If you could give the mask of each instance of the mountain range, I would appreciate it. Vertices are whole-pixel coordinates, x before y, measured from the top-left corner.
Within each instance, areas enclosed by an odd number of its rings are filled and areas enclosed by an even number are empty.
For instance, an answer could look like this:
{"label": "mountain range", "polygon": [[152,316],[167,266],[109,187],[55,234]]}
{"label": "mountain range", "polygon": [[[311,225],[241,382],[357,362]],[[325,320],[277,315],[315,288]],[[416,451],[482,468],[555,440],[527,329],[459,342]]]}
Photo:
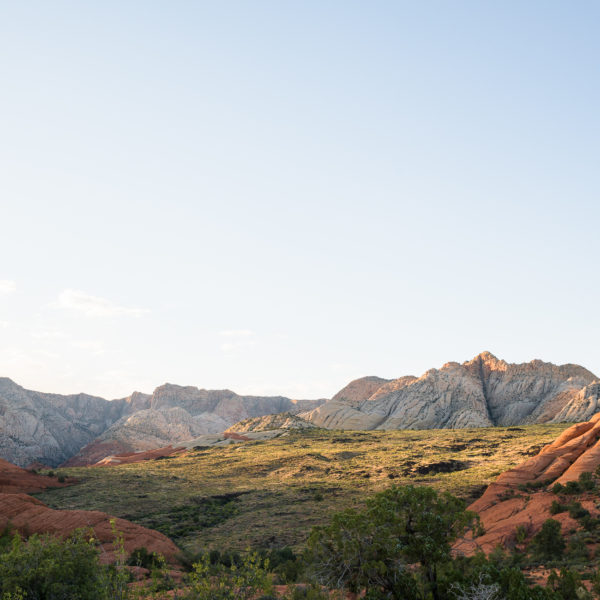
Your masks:
{"label": "mountain range", "polygon": [[[581,366],[570,364],[558,366],[538,360],[513,365],[485,352],[462,364],[451,362],[438,369],[431,369],[420,377],[406,376],[391,380],[370,376],[353,381],[328,400],[293,400],[280,396],[271,397],[243,396],[228,390],[209,390],[165,384],[150,394],[135,392],[129,397],[111,401],[85,394],[63,396],[26,390],[7,378],[0,378],[0,457],[22,467],[38,461],[48,466],[93,464],[111,455],[146,451],[190,440],[202,435],[236,430],[235,424],[241,421],[281,413],[291,413],[298,427],[300,417],[314,426],[336,429],[412,429],[505,426],[536,423],[589,420],[600,408],[600,382],[594,374]],[[265,429],[267,423],[289,422],[289,415],[281,418],[246,423],[241,430]]]}
{"label": "mountain range", "polygon": [[520,364],[511,364],[497,358],[489,352],[485,352],[462,364],[449,362],[440,369],[431,369],[420,377],[407,376],[392,380],[370,377],[355,380],[339,392],[329,401],[310,411],[299,415],[317,426],[338,429],[414,429],[507,426],[531,423],[586,421],[599,410],[600,382],[594,374],[581,366],[568,364],[558,366],[538,360]]}
{"label": "mountain range", "polygon": [[27,390],[7,378],[0,378],[0,457],[22,467],[36,461],[53,467],[69,461],[73,464],[90,464],[113,454],[148,450],[191,439],[203,434],[221,432],[240,420],[283,412],[296,413],[316,407],[325,400],[293,400],[280,396],[271,397],[241,396],[229,390],[207,390],[168,384],[159,387],[151,394],[136,392],[128,397],[111,401],[86,394],[68,395],[49,394]]}

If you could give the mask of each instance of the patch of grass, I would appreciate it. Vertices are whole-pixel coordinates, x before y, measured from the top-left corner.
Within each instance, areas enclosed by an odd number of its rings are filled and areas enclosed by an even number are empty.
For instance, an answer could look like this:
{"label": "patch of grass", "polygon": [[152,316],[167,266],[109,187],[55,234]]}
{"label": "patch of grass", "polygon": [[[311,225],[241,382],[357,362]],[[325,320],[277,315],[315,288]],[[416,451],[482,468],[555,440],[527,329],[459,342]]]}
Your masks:
{"label": "patch of grass", "polygon": [[[35,495],[52,508],[100,510],[163,531],[185,549],[193,553],[213,548],[301,548],[313,526],[325,524],[333,513],[352,507],[360,507],[367,497],[396,483],[426,484],[473,501],[497,475],[521,462],[526,449],[553,441],[569,424],[550,424],[508,428],[497,428],[350,432],[315,429],[298,430],[268,441],[199,449],[164,460],[98,468],[61,468],[61,474],[79,481],[77,485],[45,491]],[[462,470],[443,472],[428,467],[440,463],[461,464]]]}

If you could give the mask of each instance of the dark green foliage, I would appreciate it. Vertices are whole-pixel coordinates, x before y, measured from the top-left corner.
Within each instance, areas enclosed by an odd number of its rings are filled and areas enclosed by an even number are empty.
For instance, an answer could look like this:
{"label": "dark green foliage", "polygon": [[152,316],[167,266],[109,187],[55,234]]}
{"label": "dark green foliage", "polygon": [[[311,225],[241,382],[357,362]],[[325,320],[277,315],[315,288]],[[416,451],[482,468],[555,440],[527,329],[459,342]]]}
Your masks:
{"label": "dark green foliage", "polygon": [[435,599],[439,598],[437,576],[438,566],[449,561],[451,544],[476,518],[466,510],[464,502],[447,493],[440,493],[429,487],[409,486],[395,486],[376,495],[367,502],[367,509],[361,512],[348,510],[333,516],[330,526],[314,528],[309,539],[307,558],[317,579],[328,586],[358,591],[364,588],[377,590],[391,598],[417,598],[418,587],[412,572],[404,566],[418,563],[421,583]]}
{"label": "dark green foliage", "polygon": [[105,597],[106,583],[105,571],[98,565],[98,550],[82,531],[78,531],[65,541],[49,536],[32,536],[25,542],[17,534],[13,538],[11,547],[0,556],[0,595],[19,597],[19,592],[26,600],[59,600],[73,598],[80,600],[98,600]]}
{"label": "dark green foliage", "polygon": [[159,556],[154,552],[149,552],[146,547],[142,546],[133,550],[130,555],[127,561],[127,565],[143,567],[149,570],[160,566],[163,562]]}
{"label": "dark green foliage", "polygon": [[585,491],[590,491],[596,488],[596,483],[591,472],[582,472],[579,477],[578,481],[581,488]]}
{"label": "dark green foliage", "polygon": [[564,493],[573,495],[575,494],[579,494],[583,491],[580,485],[577,481],[568,481],[565,486]]}
{"label": "dark green foliage", "polygon": [[195,497],[185,504],[173,506],[156,516],[150,515],[143,521],[145,525],[155,529],[174,539],[188,536],[192,532],[207,528],[213,527],[222,523],[237,513],[237,499],[241,493],[236,493],[205,497]]}
{"label": "dark green foliage", "polygon": [[521,484],[517,486],[519,490],[524,491],[533,491],[541,489],[547,487],[552,480],[544,480],[542,481],[534,481]]}
{"label": "dark green foliage", "polygon": [[580,519],[586,516],[590,515],[589,511],[582,507],[581,503],[576,501],[572,501],[568,506],[569,516],[575,519]]}
{"label": "dark green foliage", "polygon": [[559,494],[564,493],[564,489],[565,489],[563,485],[559,483],[557,483],[552,487],[552,491],[553,493],[558,495]]}
{"label": "dark green foliage", "polygon": [[589,513],[578,519],[584,529],[590,532],[596,529],[600,524],[600,519],[596,518],[592,518]]}
{"label": "dark green foliage", "polygon": [[268,559],[271,570],[285,583],[292,583],[297,581],[303,569],[303,564],[289,546],[284,548],[274,549],[264,553],[264,557]]}
{"label": "dark green foliage", "polygon": [[589,557],[589,552],[587,547],[581,534],[575,534],[570,537],[567,547],[566,553],[570,562],[577,562],[579,563],[587,561]]}
{"label": "dark green foliage", "polygon": [[581,599],[577,591],[582,588],[581,578],[579,574],[574,571],[571,571],[567,569],[562,569],[559,575],[553,570],[548,579],[547,587],[556,592],[561,600],[581,600]]}
{"label": "dark green foliage", "polygon": [[553,519],[549,519],[544,522],[541,530],[535,535],[530,546],[533,556],[542,560],[549,560],[558,559],[562,557],[565,547],[565,543],[561,533],[561,526],[559,522]]}

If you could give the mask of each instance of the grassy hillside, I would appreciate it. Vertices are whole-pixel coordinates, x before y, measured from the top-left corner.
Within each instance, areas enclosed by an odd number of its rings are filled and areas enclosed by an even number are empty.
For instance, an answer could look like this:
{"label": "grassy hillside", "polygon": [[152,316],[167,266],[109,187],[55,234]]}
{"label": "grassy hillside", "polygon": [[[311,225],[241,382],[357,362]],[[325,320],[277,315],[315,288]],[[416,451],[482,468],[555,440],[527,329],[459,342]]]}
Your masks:
{"label": "grassy hillside", "polygon": [[53,508],[101,510],[161,531],[189,550],[259,547],[302,546],[313,525],[324,523],[331,513],[360,504],[365,497],[388,486],[405,482],[429,484],[468,499],[475,499],[497,475],[520,462],[554,439],[568,424],[517,427],[452,430],[351,432],[314,429],[292,431],[284,437],[262,442],[252,442],[192,451],[185,455],[114,467],[61,469],[58,473],[79,480],[77,485],[36,494],[43,501]]}

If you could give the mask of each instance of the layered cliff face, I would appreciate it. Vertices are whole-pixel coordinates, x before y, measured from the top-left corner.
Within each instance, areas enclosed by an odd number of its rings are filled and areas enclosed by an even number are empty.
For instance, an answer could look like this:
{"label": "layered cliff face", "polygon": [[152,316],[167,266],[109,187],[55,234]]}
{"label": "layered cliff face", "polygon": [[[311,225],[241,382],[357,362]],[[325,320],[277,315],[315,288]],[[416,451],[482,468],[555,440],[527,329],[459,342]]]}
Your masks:
{"label": "layered cliff face", "polygon": [[89,443],[114,423],[128,410],[127,404],[124,400],[111,402],[104,399],[83,394],[65,396],[28,391],[6,378],[0,378],[0,457],[20,466],[24,466],[36,460],[54,467],[74,454],[83,446]]}
{"label": "layered cliff face", "polygon": [[209,390],[166,384],[156,389],[153,394],[133,393],[130,397],[111,401],[83,394],[66,396],[48,394],[26,390],[9,379],[1,378],[0,383],[0,457],[22,467],[37,461],[54,467],[67,461],[71,464],[92,464],[111,454],[147,450],[194,438],[200,435],[221,432],[240,420],[281,412],[295,413],[317,406],[324,401],[297,401],[282,397],[240,396],[229,390]]}
{"label": "layered cliff face", "polygon": [[[344,429],[412,429],[480,427],[485,426],[587,420],[600,409],[600,383],[594,374],[580,366],[570,364],[558,366],[537,360],[522,364],[509,364],[486,352],[465,363],[448,363],[440,369],[432,369],[419,378],[409,376],[383,383],[373,392],[373,377],[354,381],[327,403],[300,416],[319,426]],[[372,392],[369,396],[357,394],[349,395],[345,390]]]}

